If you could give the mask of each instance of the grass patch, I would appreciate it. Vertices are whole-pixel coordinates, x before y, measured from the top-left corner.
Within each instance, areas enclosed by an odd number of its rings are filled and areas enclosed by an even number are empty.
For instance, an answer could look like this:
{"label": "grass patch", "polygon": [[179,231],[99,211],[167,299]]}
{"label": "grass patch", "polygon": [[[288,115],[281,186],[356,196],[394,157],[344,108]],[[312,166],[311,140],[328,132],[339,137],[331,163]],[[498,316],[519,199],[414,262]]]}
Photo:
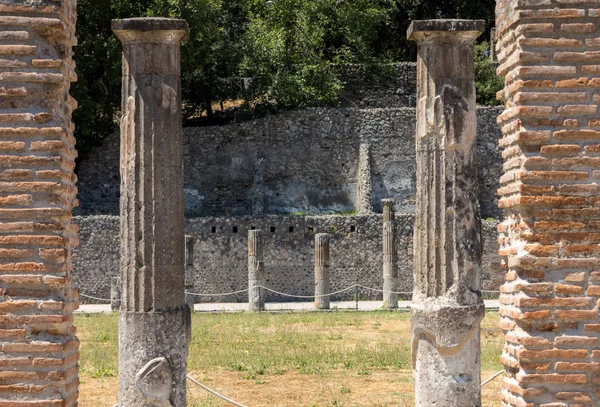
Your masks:
{"label": "grass patch", "polygon": [[[410,314],[405,313],[381,312],[357,312],[257,314],[240,313],[194,314],[192,320],[192,338],[187,369],[198,379],[223,391],[225,385],[231,386],[229,395],[242,394],[247,389],[249,396],[256,395],[256,400],[247,401],[247,405],[290,405],[341,406],[404,405],[412,399],[410,335]],[[87,316],[77,316],[75,322],[81,342],[81,379],[88,384],[117,381],[118,319],[116,314],[98,314]],[[501,370],[498,360],[504,341],[498,326],[498,313],[488,313],[481,326],[482,368],[486,373]],[[188,406],[203,407],[215,407],[223,405],[194,388],[188,398]],[[284,402],[272,391],[299,394]],[[84,390],[82,392],[80,407],[96,407],[93,403],[86,404]],[[116,387],[107,385],[111,398],[116,394]],[[298,390],[290,389],[291,383],[298,383]],[[307,388],[317,388],[321,390],[307,393]],[[484,405],[497,405],[498,398],[494,401]],[[307,399],[305,393],[316,399]]]}

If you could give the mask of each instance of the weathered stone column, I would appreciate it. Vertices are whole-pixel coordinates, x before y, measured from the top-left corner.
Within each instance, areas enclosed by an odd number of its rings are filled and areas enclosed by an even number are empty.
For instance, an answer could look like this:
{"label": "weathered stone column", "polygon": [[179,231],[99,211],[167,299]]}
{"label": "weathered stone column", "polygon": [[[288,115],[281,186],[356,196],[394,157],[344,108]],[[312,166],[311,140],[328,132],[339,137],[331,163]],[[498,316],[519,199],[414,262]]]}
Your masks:
{"label": "weathered stone column", "polygon": [[474,158],[476,135],[476,102],[474,78],[474,55],[473,42],[484,28],[484,21],[452,20],[413,21],[407,36],[418,43],[418,70],[416,155],[417,167],[417,205],[414,244],[414,288],[411,320],[412,330],[412,350],[416,407],[475,407],[481,405],[480,382],[480,322],[484,315],[484,306],[480,291],[480,282],[482,247],[481,224],[478,211],[476,167]]}
{"label": "weathered stone column", "polygon": [[[194,272],[195,270],[193,261],[194,247],[194,240],[193,236],[185,235],[185,263],[186,267],[185,274],[185,292],[193,292],[194,286]],[[185,294],[185,301],[188,306],[192,312],[194,311],[195,299],[194,295]]]}
{"label": "weathered stone column", "polygon": [[397,280],[398,276],[397,269],[397,253],[395,241],[395,213],[393,207],[394,203],[393,199],[382,199],[383,207],[383,308],[390,309],[394,309],[398,308],[398,300],[397,287]]}
{"label": "weathered stone column", "polygon": [[72,209],[77,205],[74,169],[76,153],[71,116],[78,103],[69,95],[70,83],[76,80],[72,48],[75,44],[76,0],[58,0],[18,1],[0,1],[0,379],[0,407],[48,406],[77,407],[79,345],[73,325],[73,312],[78,306],[78,292],[72,288],[72,252],[77,243],[77,225],[72,223]]}
{"label": "weathered stone column", "polygon": [[264,245],[263,234],[261,230],[250,230],[248,233],[248,288],[249,310],[255,312],[265,311],[265,300],[264,289],[259,286],[264,286],[264,272],[263,249]]}
{"label": "weathered stone column", "polygon": [[120,277],[112,277],[111,280],[110,298],[111,302],[111,310],[115,312],[119,311],[121,306],[121,300],[122,292],[121,294],[122,285]]}
{"label": "weathered stone column", "polygon": [[318,309],[330,309],[330,296],[324,296],[330,293],[330,243],[331,235],[324,233],[315,234],[315,241],[314,245],[315,255],[314,262],[315,284],[315,307]]}
{"label": "weathered stone column", "polygon": [[182,139],[182,126],[180,92],[180,41],[187,36],[188,28],[186,21],[155,18],[113,20],[113,30],[123,44],[123,117],[121,125],[121,274],[123,287],[119,326],[119,405],[128,407],[165,406],[182,407],[186,406],[186,365],[190,319],[190,312],[185,303],[185,271]]}

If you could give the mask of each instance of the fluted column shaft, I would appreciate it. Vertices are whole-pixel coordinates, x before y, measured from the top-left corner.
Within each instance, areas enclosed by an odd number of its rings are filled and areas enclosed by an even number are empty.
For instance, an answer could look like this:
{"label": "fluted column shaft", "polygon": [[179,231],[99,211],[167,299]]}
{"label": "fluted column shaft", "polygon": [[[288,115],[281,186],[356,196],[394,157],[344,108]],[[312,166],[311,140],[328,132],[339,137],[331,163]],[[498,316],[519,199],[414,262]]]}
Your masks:
{"label": "fluted column shaft", "polygon": [[188,27],[186,21],[154,18],[113,20],[113,31],[123,43],[123,69],[121,141],[121,256],[122,300],[120,314],[119,370],[119,405],[130,407],[144,407],[151,405],[182,407],[186,406],[186,369],[188,334],[190,313],[185,304],[185,252],[183,202],[183,145],[180,88],[180,41],[188,35]]}
{"label": "fluted column shaft", "polygon": [[481,405],[480,376],[479,325],[485,311],[479,287],[482,248],[481,225],[478,209],[476,169],[474,160],[476,133],[476,102],[474,78],[474,55],[473,42],[484,28],[484,21],[454,20],[432,20],[428,21],[414,21],[409,30],[409,39],[416,40],[418,47],[417,74],[417,127],[416,144],[417,166],[417,205],[414,242],[414,289],[411,319],[412,333],[412,349],[416,407],[475,407]]}
{"label": "fluted column shaft", "polygon": [[382,199],[383,207],[383,295],[383,307],[387,309],[394,309],[398,308],[397,279],[398,279],[397,266],[397,254],[395,242],[395,214],[393,206],[394,203],[392,199]]}
{"label": "fluted column shaft", "polygon": [[330,297],[325,295],[330,293],[330,243],[331,235],[325,233],[315,234],[315,257],[314,261],[315,279],[315,307],[318,309],[330,309]]}
{"label": "fluted column shaft", "polygon": [[263,256],[264,240],[262,230],[250,230],[248,234],[248,298],[250,311],[257,312],[264,311],[265,307],[265,302],[264,289],[260,286],[264,286],[264,265]]}

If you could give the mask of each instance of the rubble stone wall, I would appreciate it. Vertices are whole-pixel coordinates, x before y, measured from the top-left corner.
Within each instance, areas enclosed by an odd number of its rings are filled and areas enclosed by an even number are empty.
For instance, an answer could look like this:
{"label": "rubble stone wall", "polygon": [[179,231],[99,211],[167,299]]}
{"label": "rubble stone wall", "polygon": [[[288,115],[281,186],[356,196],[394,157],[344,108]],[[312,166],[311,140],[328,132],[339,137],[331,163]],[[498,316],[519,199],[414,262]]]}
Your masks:
{"label": "rubble stone wall", "polygon": [[[247,289],[248,267],[248,229],[263,229],[265,274],[267,286],[277,291],[299,295],[312,295],[314,291],[314,233],[331,233],[331,285],[333,292],[357,283],[382,290],[383,285],[382,214],[361,216],[278,216],[230,218],[196,218],[186,220],[186,234],[193,237],[193,258],[194,293],[225,293]],[[74,218],[80,229],[81,244],[74,256],[74,279],[81,292],[101,298],[110,298],[110,279],[119,275],[119,218],[115,216],[91,216]],[[414,215],[396,214],[396,244],[399,278],[399,291],[412,293],[412,255]],[[504,274],[497,251],[497,221],[483,221],[484,239],[483,283],[484,290],[497,290],[503,280]],[[197,302],[229,301],[246,302],[246,294],[220,298],[197,298]],[[361,299],[382,299],[382,294],[361,290]],[[292,299],[267,292],[267,301],[292,301]],[[352,299],[355,292],[348,292],[333,299]],[[82,302],[95,302],[82,296]]]}
{"label": "rubble stone wall", "polygon": [[[341,108],[311,108],[228,125],[184,128],[184,169],[186,217],[215,216],[247,216],[262,208],[264,214],[324,214],[356,211],[360,206],[357,201],[359,180],[370,174],[372,207],[377,212],[382,213],[381,199],[392,198],[398,211],[414,212],[416,191],[415,134],[415,108],[367,109]],[[79,171],[79,198],[81,205],[76,215],[119,214],[119,137],[116,133],[81,161]],[[479,198],[483,217],[500,218],[496,194],[502,169],[498,143],[501,133],[496,120],[502,109],[496,107],[478,108],[477,166]],[[370,170],[367,175],[360,168],[360,145],[370,145]],[[257,194],[263,197],[262,205],[257,205]],[[256,177],[257,168],[261,168],[260,177]]]}

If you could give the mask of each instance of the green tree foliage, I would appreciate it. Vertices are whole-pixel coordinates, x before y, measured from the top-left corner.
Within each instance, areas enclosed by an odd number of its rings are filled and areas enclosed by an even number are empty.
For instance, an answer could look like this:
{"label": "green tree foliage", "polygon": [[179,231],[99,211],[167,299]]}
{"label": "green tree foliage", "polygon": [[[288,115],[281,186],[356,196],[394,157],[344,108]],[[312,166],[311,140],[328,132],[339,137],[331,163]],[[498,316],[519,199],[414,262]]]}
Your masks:
{"label": "green tree foliage", "polygon": [[[182,88],[185,118],[190,119],[205,112],[212,117],[214,103],[235,99],[273,110],[290,109],[308,106],[336,104],[343,86],[340,74],[349,63],[375,67],[388,62],[415,60],[415,45],[406,40],[406,31],[412,19],[445,18],[480,18],[493,23],[494,0],[453,0],[441,2],[434,0],[106,0],[79,0],[77,32],[79,44],[75,51],[79,81],[73,85],[72,92],[81,107],[74,113],[79,152],[83,154],[116,129],[120,109],[121,75],[121,44],[110,31],[111,19],[138,16],[166,16],[186,19],[190,27],[190,39],[182,45]],[[497,86],[492,70],[483,59],[478,62],[478,89],[481,103],[490,103]]]}
{"label": "green tree foliage", "polygon": [[496,93],[503,87],[504,83],[503,78],[496,76],[496,64],[492,62],[489,56],[489,43],[485,41],[475,46],[475,77],[477,96],[477,103],[481,105],[498,105],[502,103],[496,99]]}

